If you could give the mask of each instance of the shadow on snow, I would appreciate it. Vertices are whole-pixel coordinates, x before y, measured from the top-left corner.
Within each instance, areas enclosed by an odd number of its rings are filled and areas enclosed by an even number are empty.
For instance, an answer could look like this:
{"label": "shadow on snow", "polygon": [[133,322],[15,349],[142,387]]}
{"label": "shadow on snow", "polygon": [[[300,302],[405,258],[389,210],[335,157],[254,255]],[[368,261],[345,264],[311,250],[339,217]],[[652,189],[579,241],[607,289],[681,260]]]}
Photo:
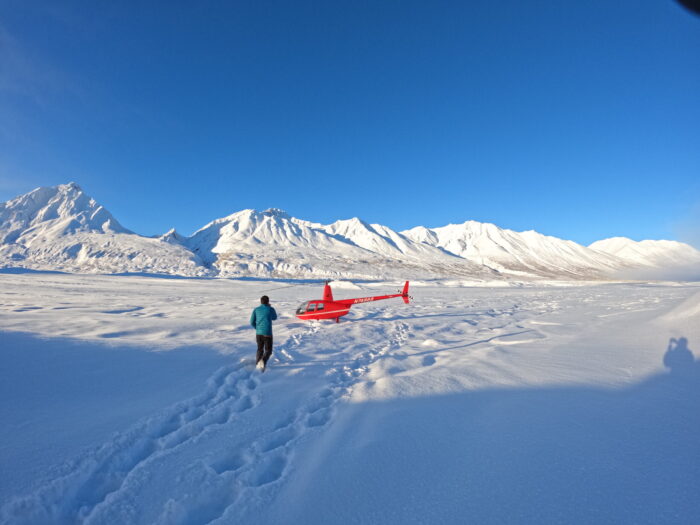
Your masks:
{"label": "shadow on snow", "polygon": [[[396,399],[348,405],[347,413],[330,430],[326,445],[317,451],[320,469],[312,469],[288,490],[290,518],[303,517],[304,523],[330,523],[335,513],[351,511],[371,523],[700,523],[700,362],[695,359],[686,338],[671,339],[663,360],[667,371],[628,388],[558,387],[480,390],[458,394]],[[337,446],[339,440],[354,446]],[[361,479],[362,489],[353,491]]]}

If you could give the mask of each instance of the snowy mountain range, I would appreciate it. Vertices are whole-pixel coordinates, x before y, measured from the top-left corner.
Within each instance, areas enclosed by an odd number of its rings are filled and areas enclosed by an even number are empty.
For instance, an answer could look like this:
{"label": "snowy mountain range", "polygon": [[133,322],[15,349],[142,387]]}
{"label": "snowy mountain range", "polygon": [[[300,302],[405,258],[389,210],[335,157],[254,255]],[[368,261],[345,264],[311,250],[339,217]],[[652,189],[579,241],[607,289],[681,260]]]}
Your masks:
{"label": "snowy mountain range", "polygon": [[249,209],[212,221],[187,238],[173,230],[157,238],[141,236],[124,228],[106,209],[84,193],[76,183],[49,188],[39,188],[0,205],[0,268],[18,267],[45,270],[98,273],[144,272],[192,276],[242,276],[304,278],[461,278],[480,281],[501,280],[559,279],[596,280],[627,278],[654,279],[700,279],[700,252],[689,245],[674,241],[634,241],[620,237],[598,241],[587,247],[533,231],[517,232],[473,221],[431,229],[421,226],[401,232],[354,218],[325,225],[294,218],[280,210],[272,209],[261,212]]}

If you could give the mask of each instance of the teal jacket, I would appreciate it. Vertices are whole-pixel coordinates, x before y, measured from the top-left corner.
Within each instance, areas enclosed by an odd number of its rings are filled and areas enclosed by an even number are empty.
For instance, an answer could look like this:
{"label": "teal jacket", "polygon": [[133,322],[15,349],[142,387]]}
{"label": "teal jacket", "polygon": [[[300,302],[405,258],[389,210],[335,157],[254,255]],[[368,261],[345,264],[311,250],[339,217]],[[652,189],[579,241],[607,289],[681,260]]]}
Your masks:
{"label": "teal jacket", "polygon": [[261,305],[254,309],[250,319],[250,323],[256,330],[256,335],[261,335],[272,336],[272,321],[277,320],[277,315],[275,309],[268,305],[261,304]]}

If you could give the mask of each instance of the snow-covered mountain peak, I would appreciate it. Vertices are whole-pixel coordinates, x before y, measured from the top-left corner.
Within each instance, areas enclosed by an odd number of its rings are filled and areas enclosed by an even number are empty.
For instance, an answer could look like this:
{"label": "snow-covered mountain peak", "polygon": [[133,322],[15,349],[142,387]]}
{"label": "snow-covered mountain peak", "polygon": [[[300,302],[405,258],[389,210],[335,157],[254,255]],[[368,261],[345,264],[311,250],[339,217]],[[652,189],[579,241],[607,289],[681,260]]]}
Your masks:
{"label": "snow-covered mountain peak", "polygon": [[59,191],[72,191],[81,192],[83,191],[81,187],[75,182],[69,182],[69,183],[61,185],[58,186]]}
{"label": "snow-covered mountain peak", "polygon": [[291,218],[289,214],[285,211],[277,208],[269,208],[261,212],[265,215],[273,217],[279,217],[289,219]]}
{"label": "snow-covered mountain peak", "polygon": [[22,236],[26,242],[39,235],[53,237],[77,232],[130,233],[106,209],[91,198],[74,182],[54,187],[41,187],[0,205],[0,243],[14,243]]}
{"label": "snow-covered mountain peak", "polygon": [[0,203],[0,265],[87,272],[137,272],[178,273],[186,275],[200,275],[208,273],[201,263],[181,242],[185,240],[172,230],[160,239],[137,235],[123,227],[106,209],[88,195],[75,182],[52,187],[42,187],[4,203]]}
{"label": "snow-covered mountain peak", "polygon": [[337,251],[343,243],[318,228],[318,225],[291,217],[284,211],[273,208],[262,212],[252,209],[246,209],[210,223],[196,232],[185,243],[208,264],[220,261],[228,254],[252,253],[262,251],[262,257],[268,257],[275,251],[292,249],[296,250],[303,249],[315,252],[324,250]]}
{"label": "snow-covered mountain peak", "polygon": [[295,219],[283,210],[275,208],[270,208],[263,211],[259,211],[255,209],[249,208],[238,211],[226,216],[213,220],[195,232],[192,236],[194,237],[202,232],[214,229],[220,229],[227,225],[232,223],[249,225],[262,223],[266,220],[272,220],[278,223],[285,220],[296,222],[306,222]]}
{"label": "snow-covered mountain peak", "polygon": [[436,246],[439,244],[439,240],[437,234],[432,230],[424,226],[418,226],[404,231],[403,230],[402,234],[415,241],[420,243],[427,244],[432,246]]}
{"label": "snow-covered mountain peak", "polygon": [[349,219],[339,220],[335,222],[338,223],[344,223],[352,225],[365,226],[365,227],[369,226],[369,224],[358,217],[353,217]]}
{"label": "snow-covered mountain peak", "polygon": [[438,228],[433,228],[433,230],[439,230],[447,232],[460,233],[466,233],[470,235],[475,235],[493,232],[509,231],[501,228],[492,223],[473,221],[475,220],[469,220],[462,223],[455,224],[451,224]]}
{"label": "snow-covered mountain peak", "polygon": [[589,245],[590,248],[604,250],[609,251],[622,249],[629,246],[636,244],[637,241],[633,241],[632,239],[626,237],[618,236],[597,241]]}
{"label": "snow-covered mountain peak", "polygon": [[352,231],[356,232],[367,231],[374,233],[376,233],[373,227],[368,223],[356,217],[345,219],[338,220],[324,227],[329,230],[334,230],[334,234],[341,230],[346,231]]}
{"label": "snow-covered mountain peak", "polygon": [[170,243],[175,244],[183,244],[187,238],[177,232],[175,228],[171,228],[169,231],[162,235],[157,237],[161,241]]}

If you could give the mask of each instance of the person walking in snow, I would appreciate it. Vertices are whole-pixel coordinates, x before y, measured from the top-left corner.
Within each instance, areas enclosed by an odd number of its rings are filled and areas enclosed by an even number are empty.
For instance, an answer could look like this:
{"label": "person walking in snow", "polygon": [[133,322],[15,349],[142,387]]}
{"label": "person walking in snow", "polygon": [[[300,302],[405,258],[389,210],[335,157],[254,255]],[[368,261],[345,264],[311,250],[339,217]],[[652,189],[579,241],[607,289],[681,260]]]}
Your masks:
{"label": "person walking in snow", "polygon": [[257,353],[256,362],[256,366],[264,372],[266,367],[267,362],[272,353],[272,345],[273,341],[272,334],[272,322],[278,318],[275,309],[269,305],[269,297],[265,295],[260,298],[261,305],[254,309],[250,319],[250,323],[256,330]]}

